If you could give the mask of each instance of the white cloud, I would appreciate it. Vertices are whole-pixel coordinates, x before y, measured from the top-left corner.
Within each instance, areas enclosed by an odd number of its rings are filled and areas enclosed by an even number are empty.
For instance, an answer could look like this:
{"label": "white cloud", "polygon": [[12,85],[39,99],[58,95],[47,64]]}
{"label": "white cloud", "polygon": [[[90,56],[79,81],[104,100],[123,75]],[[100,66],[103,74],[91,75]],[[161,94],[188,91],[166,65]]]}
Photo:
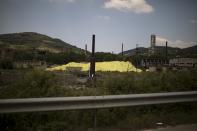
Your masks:
{"label": "white cloud", "polygon": [[165,44],[166,41],[170,41],[168,39],[158,36],[156,36],[156,43],[157,45],[161,45]]}
{"label": "white cloud", "polygon": [[156,36],[156,45],[159,46],[165,46],[165,42],[168,41],[168,46],[172,47],[185,48],[190,47],[196,45],[197,45],[197,42],[189,41],[190,42],[186,41],[179,40],[173,41],[171,41],[165,38],[158,36]]}
{"label": "white cloud", "polygon": [[174,47],[185,48],[190,47],[196,45],[197,45],[197,43],[192,41],[188,42],[180,40],[176,40],[173,44]]}
{"label": "white cloud", "polygon": [[197,24],[197,20],[196,19],[192,19],[188,21],[190,22],[188,23]]}
{"label": "white cloud", "polygon": [[153,7],[150,5],[144,0],[108,0],[104,3],[104,7],[108,9],[116,9],[122,11],[131,11],[137,13],[150,13],[154,11]]}

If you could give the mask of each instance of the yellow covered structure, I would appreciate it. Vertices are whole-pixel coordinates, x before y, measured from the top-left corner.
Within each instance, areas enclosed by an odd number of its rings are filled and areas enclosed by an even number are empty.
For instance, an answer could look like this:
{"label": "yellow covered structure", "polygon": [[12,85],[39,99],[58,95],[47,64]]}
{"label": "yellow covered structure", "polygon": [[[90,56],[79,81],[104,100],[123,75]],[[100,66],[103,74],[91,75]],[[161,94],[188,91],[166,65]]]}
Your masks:
{"label": "yellow covered structure", "polygon": [[[95,70],[98,71],[109,71],[114,72],[112,71],[124,72],[128,72],[132,71],[137,72],[135,71],[140,72],[142,71],[140,69],[136,69],[130,62],[118,61],[112,61],[110,62],[96,62],[96,66]],[[72,67],[73,68],[81,68],[81,71],[89,71],[89,68],[90,64],[88,63],[82,63],[70,62],[70,63],[63,65],[50,68],[46,69],[50,71],[63,70],[61,71],[67,70]]]}

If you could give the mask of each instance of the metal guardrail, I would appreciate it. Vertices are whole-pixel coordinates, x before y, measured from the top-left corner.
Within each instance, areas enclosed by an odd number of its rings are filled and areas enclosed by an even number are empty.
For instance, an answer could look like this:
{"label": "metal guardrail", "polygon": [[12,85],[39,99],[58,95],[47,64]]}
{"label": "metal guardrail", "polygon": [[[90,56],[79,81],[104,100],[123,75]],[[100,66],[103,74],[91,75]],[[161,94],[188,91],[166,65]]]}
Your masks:
{"label": "metal guardrail", "polygon": [[0,102],[0,113],[24,112],[46,111],[70,110],[83,109],[95,109],[104,108],[119,107],[134,106],[139,105],[160,104],[167,103],[188,102],[197,101],[197,91],[192,91],[190,92],[180,92],[160,93],[138,94],[120,95],[98,96],[92,96],[70,97],[63,97],[41,98],[37,98],[15,99],[1,99]]}

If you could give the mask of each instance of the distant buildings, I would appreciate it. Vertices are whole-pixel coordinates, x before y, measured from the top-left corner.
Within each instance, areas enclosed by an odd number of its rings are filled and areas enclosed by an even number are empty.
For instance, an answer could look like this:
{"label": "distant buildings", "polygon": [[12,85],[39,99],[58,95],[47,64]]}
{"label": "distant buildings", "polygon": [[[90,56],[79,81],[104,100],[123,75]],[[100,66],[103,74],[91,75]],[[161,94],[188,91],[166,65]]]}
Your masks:
{"label": "distant buildings", "polygon": [[170,70],[181,70],[185,69],[189,70],[187,69],[197,68],[197,58],[174,58],[167,60],[167,59],[151,58],[145,58],[143,59],[142,59],[138,66],[142,68],[148,69],[148,70],[152,72],[157,71],[166,71],[167,69]]}
{"label": "distant buildings", "polygon": [[140,65],[144,67],[157,66],[163,66],[166,65],[164,66],[168,65],[169,61],[165,59],[159,58],[145,58],[141,60]]}
{"label": "distant buildings", "polygon": [[175,59],[170,59],[169,62],[169,66],[172,67],[185,68],[186,67],[190,68],[191,67],[197,67],[197,59],[195,58],[173,58]]}
{"label": "distant buildings", "polygon": [[137,64],[137,66],[142,68],[147,69],[150,71],[155,71],[171,69],[174,70],[188,69],[195,68],[197,67],[197,58],[173,58],[169,59],[168,54],[168,47],[167,49],[168,42],[166,41],[165,55],[161,56],[160,55],[159,56],[160,52],[156,51],[156,35],[151,35],[151,39],[149,51],[149,56],[142,58],[141,59]]}

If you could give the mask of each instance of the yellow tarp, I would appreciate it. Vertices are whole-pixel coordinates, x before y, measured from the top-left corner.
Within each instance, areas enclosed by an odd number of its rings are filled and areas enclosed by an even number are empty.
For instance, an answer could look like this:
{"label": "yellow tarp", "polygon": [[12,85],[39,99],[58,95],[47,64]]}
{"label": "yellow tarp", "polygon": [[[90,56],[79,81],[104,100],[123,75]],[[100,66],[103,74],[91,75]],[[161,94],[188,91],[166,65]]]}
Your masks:
{"label": "yellow tarp", "polygon": [[[110,62],[96,62],[96,66],[95,70],[98,71],[110,71],[127,72],[132,71],[137,72],[135,71],[140,72],[142,71],[140,69],[136,69],[130,62],[118,61],[112,61]],[[88,71],[89,69],[90,64],[88,63],[82,63],[70,62],[70,63],[63,65],[50,68],[46,69],[50,71],[63,70],[63,71],[70,67],[80,67],[81,69],[81,71]]]}

